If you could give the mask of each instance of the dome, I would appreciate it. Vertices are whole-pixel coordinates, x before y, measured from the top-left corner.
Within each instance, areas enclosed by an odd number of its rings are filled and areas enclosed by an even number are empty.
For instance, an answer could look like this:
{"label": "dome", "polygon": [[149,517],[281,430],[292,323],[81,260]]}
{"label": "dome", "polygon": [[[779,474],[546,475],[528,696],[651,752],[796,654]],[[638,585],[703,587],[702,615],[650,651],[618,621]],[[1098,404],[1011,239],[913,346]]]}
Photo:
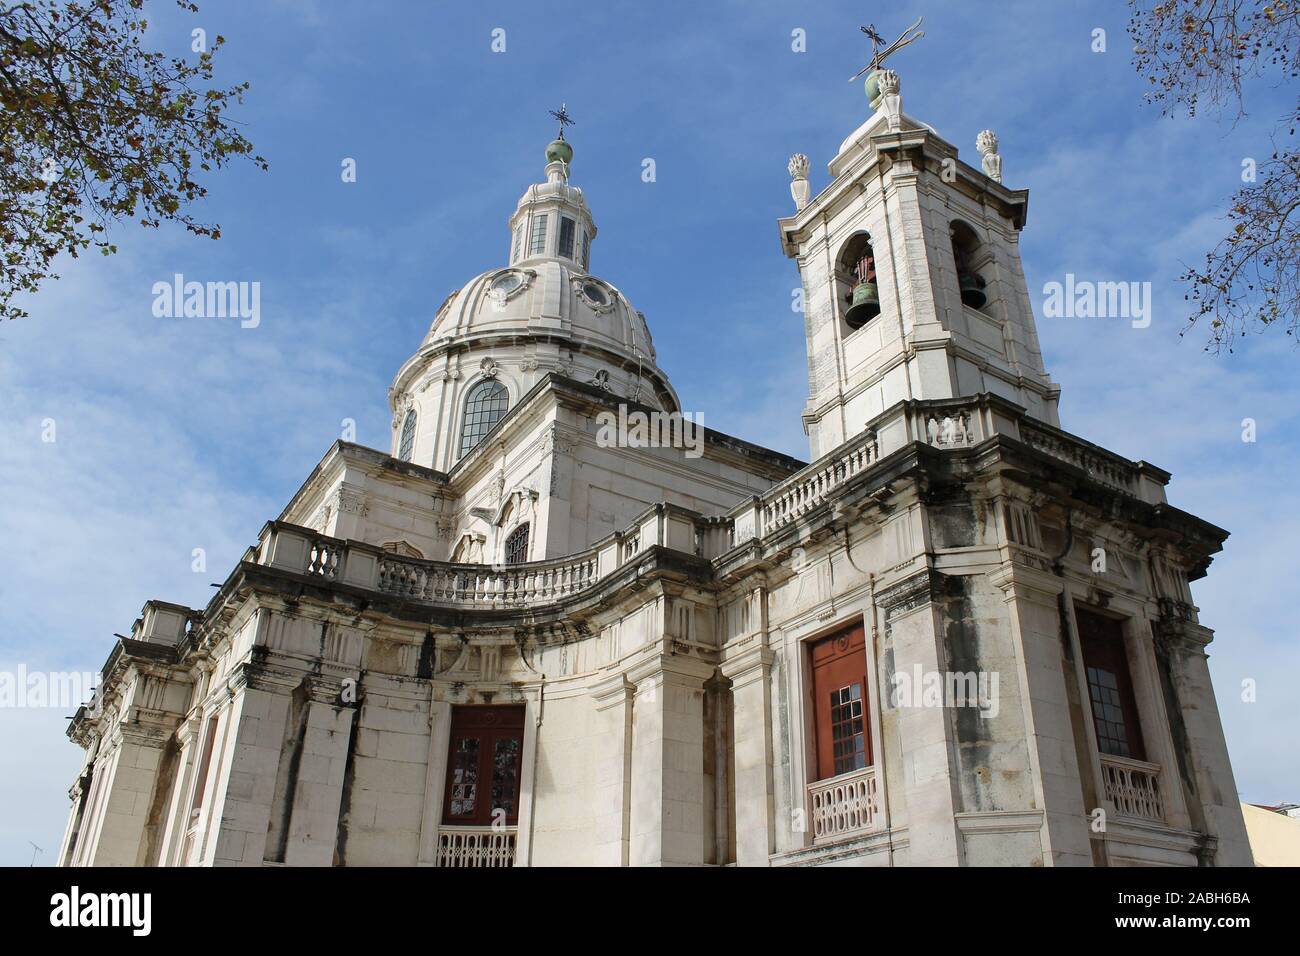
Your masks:
{"label": "dome", "polygon": [[641,362],[649,368],[655,364],[656,354],[646,320],[614,285],[559,258],[536,258],[476,275],[442,305],[431,326],[424,344],[511,336],[517,338],[534,336],[569,344],[580,349],[609,352],[609,359]]}
{"label": "dome", "polygon": [[665,374],[659,369],[647,321],[612,282],[590,273],[591,246],[598,232],[582,189],[568,183],[572,147],[560,138],[547,147],[546,181],[526,188],[508,222],[510,237],[506,264],[476,275],[442,302],[417,352],[401,367],[390,390],[394,454],[440,469],[450,469],[466,452],[463,434],[471,413],[491,392],[492,415],[502,415],[550,373],[600,388],[612,397],[667,411],[680,411],[680,403]]}

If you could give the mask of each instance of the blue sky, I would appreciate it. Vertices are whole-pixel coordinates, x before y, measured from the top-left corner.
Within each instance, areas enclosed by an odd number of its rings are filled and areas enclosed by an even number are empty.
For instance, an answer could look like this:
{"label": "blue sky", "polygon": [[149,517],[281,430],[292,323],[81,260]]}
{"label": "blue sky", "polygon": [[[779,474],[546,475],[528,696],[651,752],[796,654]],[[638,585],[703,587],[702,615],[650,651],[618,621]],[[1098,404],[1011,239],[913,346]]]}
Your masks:
{"label": "blue sky", "polygon": [[[122,225],[117,257],[74,260],[27,305],[32,317],[0,327],[0,670],[96,670],[149,597],[200,606],[352,418],[360,443],[388,448],[387,386],[450,290],[507,258],[506,219],[525,186],[542,178],[542,150],[555,131],[546,111],[565,101],[575,117],[573,181],[585,188],[599,228],[590,263],[647,314],[660,359],[686,406],[723,431],[806,458],[799,416],[807,388],[801,319],[788,308],[797,270],[780,252],[775,219],[792,211],[786,160],[796,150],[812,157],[814,193],[839,142],[868,115],[860,84],[845,82],[867,58],[858,24],[869,15],[892,38],[923,11],[925,39],[896,56],[905,111],[933,126],[977,166],[976,132],[998,131],[1007,185],[1032,191],[1021,247],[1048,368],[1062,387],[1062,426],[1109,449],[1171,469],[1170,501],[1233,532],[1207,578],[1193,586],[1204,622],[1217,631],[1210,661],[1240,794],[1250,802],[1299,801],[1293,543],[1300,535],[1296,353],[1283,335],[1251,339],[1232,357],[1206,354],[1199,331],[1180,339],[1186,309],[1175,276],[1215,242],[1244,157],[1264,159],[1288,94],[1262,84],[1249,90],[1246,119],[1167,119],[1141,102],[1143,86],[1131,67],[1124,3],[1019,3],[898,5],[874,10],[850,3],[473,4],[207,1],[193,17],[154,0],[151,37],[164,50],[186,52],[194,25],[225,36],[220,79],[253,84],[237,116],[272,171],[234,168],[215,177],[199,215],[222,224],[220,242]],[[27,864],[35,841],[53,861],[81,752],[64,738],[64,711],[0,709],[0,864]],[[1069,272],[1096,280],[1153,282],[1154,322],[1144,330],[1120,320],[1042,318],[1040,289]],[[261,324],[154,318],[151,286],[180,272],[190,279],[261,282]],[[1258,441],[1242,443],[1241,420],[1257,420]],[[793,29],[807,30],[807,53],[791,52]],[[341,182],[342,159],[356,159],[357,182]],[[491,52],[491,30],[506,30],[506,53]],[[1096,27],[1107,30],[1107,53],[1090,51]],[[206,549],[207,572],[191,571],[193,548]],[[56,421],[57,442],[40,441],[44,419]],[[1241,701],[1242,680],[1257,681],[1257,700]],[[641,181],[643,159],[655,159],[657,181]]]}

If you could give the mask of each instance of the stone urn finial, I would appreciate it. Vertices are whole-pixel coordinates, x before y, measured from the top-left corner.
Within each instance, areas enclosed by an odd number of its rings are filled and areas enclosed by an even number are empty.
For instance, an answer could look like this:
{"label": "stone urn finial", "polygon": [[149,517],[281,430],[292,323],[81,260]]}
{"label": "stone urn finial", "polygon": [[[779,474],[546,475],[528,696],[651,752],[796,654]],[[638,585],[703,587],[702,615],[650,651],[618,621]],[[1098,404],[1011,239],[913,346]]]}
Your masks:
{"label": "stone urn finial", "polygon": [[881,69],[878,74],[878,83],[879,97],[872,107],[883,108],[887,115],[890,129],[896,131],[901,128],[901,97],[900,93],[901,85],[898,73],[889,69]]}
{"label": "stone urn finial", "polygon": [[810,186],[808,180],[808,174],[810,166],[808,157],[800,152],[791,156],[788,165],[788,170],[792,178],[791,193],[796,205],[797,210],[802,210],[808,205],[810,194]]}
{"label": "stone urn finial", "polygon": [[977,137],[976,146],[982,157],[982,167],[985,174],[996,182],[1002,182],[1002,160],[998,152],[998,140],[996,134],[991,130],[986,129],[980,132]]}

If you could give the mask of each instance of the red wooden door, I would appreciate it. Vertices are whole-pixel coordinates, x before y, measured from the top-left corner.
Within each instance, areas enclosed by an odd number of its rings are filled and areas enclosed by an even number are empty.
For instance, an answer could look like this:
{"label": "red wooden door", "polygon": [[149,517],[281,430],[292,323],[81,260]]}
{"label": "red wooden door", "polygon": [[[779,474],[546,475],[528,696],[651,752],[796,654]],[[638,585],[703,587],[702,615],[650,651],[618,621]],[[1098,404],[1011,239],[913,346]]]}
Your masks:
{"label": "red wooden door", "polygon": [[817,779],[825,779],[872,765],[864,632],[860,624],[813,643],[811,652]]}
{"label": "red wooden door", "polygon": [[524,719],[524,708],[520,706],[498,707],[467,706],[453,708],[444,803],[443,823],[448,825],[487,826],[494,824],[494,810],[504,810],[504,825],[513,825],[517,822]]}

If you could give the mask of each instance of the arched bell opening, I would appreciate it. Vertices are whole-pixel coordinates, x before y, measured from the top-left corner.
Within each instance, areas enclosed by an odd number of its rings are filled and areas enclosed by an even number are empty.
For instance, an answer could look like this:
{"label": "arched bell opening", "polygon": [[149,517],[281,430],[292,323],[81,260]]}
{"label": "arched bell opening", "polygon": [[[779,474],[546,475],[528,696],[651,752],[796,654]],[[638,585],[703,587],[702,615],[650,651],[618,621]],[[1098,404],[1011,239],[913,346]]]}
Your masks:
{"label": "arched bell opening", "polygon": [[984,264],[981,244],[973,229],[964,222],[954,220],[949,227],[961,301],[965,305],[981,311],[989,300],[986,291],[988,281],[982,276],[980,271]]}
{"label": "arched bell opening", "polygon": [[881,312],[880,296],[873,248],[868,233],[859,233],[851,238],[845,245],[837,261],[836,276],[844,322],[853,330],[860,329]]}

